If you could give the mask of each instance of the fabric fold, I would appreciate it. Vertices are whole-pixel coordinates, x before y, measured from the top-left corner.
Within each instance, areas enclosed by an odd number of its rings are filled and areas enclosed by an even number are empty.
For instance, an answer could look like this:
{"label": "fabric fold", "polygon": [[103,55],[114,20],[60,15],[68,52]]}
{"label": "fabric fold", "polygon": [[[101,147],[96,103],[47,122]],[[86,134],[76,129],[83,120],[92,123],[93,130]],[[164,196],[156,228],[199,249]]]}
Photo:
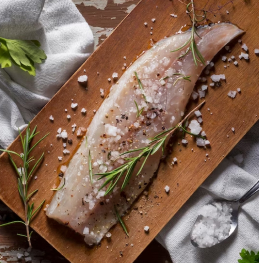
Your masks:
{"label": "fabric fold", "polygon": [[42,48],[47,55],[47,59],[41,64],[36,64],[36,77],[31,76],[14,65],[10,68],[0,69],[0,124],[1,128],[0,139],[0,146],[5,148],[18,136],[18,129],[24,128],[27,124],[54,95],[69,78],[81,65],[93,51],[94,46],[93,35],[90,28],[71,0],[57,0],[53,1],[49,0],[2,0],[0,8],[0,37],[14,39],[39,40]]}

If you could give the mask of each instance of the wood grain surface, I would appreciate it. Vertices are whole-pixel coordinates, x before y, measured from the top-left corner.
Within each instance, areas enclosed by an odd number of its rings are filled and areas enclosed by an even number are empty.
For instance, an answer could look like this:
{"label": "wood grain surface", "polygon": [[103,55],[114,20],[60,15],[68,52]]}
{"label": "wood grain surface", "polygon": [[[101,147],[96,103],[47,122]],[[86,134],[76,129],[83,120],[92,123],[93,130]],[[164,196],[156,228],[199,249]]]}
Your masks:
{"label": "wood grain surface", "polygon": [[[39,213],[32,224],[33,229],[38,233],[71,262],[133,262],[144,249],[181,207],[235,145],[253,125],[257,121],[259,92],[257,85],[257,77],[259,72],[258,59],[253,52],[253,48],[258,48],[259,38],[256,21],[259,15],[259,4],[256,0],[246,1],[237,0],[225,7],[230,11],[228,16],[224,8],[214,17],[213,13],[209,13],[210,20],[215,22],[229,20],[243,28],[247,32],[242,38],[250,49],[250,62],[238,60],[239,66],[222,62],[219,55],[215,60],[215,74],[226,73],[226,83],[215,89],[210,88],[206,97],[206,104],[202,111],[204,123],[203,128],[206,132],[211,143],[211,148],[203,149],[197,148],[190,137],[187,148],[176,143],[171,147],[172,154],[161,164],[156,178],[148,190],[148,196],[144,195],[139,198],[134,207],[124,219],[130,232],[130,238],[126,237],[118,224],[112,230],[112,241],[103,240],[99,246],[90,249],[84,243],[81,237],[66,227],[60,225],[52,220],[47,219],[43,210]],[[68,148],[72,153],[80,141],[71,133],[71,126],[74,122],[79,126],[87,127],[93,116],[93,110],[97,110],[102,102],[100,95],[100,87],[105,89],[107,95],[110,85],[107,80],[114,72],[123,73],[122,68],[125,55],[127,65],[134,60],[137,55],[150,46],[150,38],[156,41],[178,31],[181,26],[189,22],[185,12],[185,6],[176,1],[162,0],[142,0],[132,12],[111,35],[70,79],[32,122],[32,126],[37,125],[42,135],[51,132],[38,151],[33,153],[36,157],[44,150],[46,154],[44,161],[37,172],[38,180],[33,180],[31,189],[39,188],[39,192],[33,200],[37,205],[41,200],[46,199],[48,204],[52,196],[51,188],[57,184],[57,168],[60,164],[57,157],[62,155],[62,141],[56,140],[56,130],[61,127],[69,132],[69,138],[73,138],[73,144]],[[6,204],[23,219],[23,210],[17,191],[15,174],[5,153],[0,159],[1,174],[0,181],[0,198]],[[82,75],[85,69],[89,78],[87,91],[77,83],[78,76]],[[237,58],[241,51],[240,44],[234,43],[231,46],[232,53],[221,52],[229,57],[233,55]],[[235,90],[240,87],[242,91],[235,99],[230,99],[227,95],[230,90]],[[16,151],[21,151],[19,138],[9,148]],[[80,105],[76,111],[70,109],[71,99]],[[165,185],[169,185],[171,189],[170,194],[166,195],[163,189]],[[174,166],[170,165],[173,157],[178,157],[178,164]],[[88,110],[87,115],[83,116],[79,111],[84,107]],[[145,234],[143,228],[147,224],[150,228],[149,234]],[[65,107],[72,118],[69,123],[66,117]],[[170,16],[171,12],[176,14],[182,19],[176,19]],[[200,8],[205,5],[208,1],[199,1]],[[53,115],[55,119],[52,124],[49,120],[49,115]],[[152,36],[150,34],[150,26],[154,28]],[[151,18],[156,18],[156,23],[151,22]],[[210,156],[204,161],[206,152]],[[143,27],[147,20],[148,28]],[[236,132],[230,131],[233,126]],[[189,107],[194,106],[191,102]],[[66,156],[64,161],[70,157]]]}

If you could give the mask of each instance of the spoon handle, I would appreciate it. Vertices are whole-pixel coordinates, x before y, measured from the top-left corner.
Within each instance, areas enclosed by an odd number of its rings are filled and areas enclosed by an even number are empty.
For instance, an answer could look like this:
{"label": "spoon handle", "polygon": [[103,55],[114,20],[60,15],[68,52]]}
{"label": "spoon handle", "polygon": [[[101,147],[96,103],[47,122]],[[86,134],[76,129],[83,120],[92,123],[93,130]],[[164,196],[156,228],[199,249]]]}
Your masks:
{"label": "spoon handle", "polygon": [[259,181],[249,190],[238,200],[240,204],[245,202],[246,201],[251,197],[257,192],[259,191]]}

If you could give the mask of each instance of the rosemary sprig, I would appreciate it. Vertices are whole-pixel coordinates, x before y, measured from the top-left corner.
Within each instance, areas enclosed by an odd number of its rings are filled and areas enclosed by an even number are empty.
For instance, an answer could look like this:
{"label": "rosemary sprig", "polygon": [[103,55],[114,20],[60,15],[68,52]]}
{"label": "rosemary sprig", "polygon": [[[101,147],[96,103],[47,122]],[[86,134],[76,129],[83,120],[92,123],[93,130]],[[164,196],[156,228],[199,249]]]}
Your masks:
{"label": "rosemary sprig", "polygon": [[63,184],[61,187],[57,188],[50,189],[50,190],[55,191],[59,191],[63,189],[65,185],[65,179],[64,177]]}
{"label": "rosemary sprig", "polygon": [[183,74],[179,73],[176,73],[172,75],[180,75],[180,77],[179,77],[174,81],[173,86],[176,85],[177,82],[182,79],[185,80],[189,81],[190,83],[191,81],[191,76],[187,76]]}
{"label": "rosemary sprig", "polygon": [[116,216],[122,227],[127,236],[129,236],[127,229],[123,221],[118,212],[116,208],[116,206],[114,206],[114,208]]}
{"label": "rosemary sprig", "polygon": [[144,109],[144,107],[140,109],[139,108],[137,103],[134,99],[134,102],[136,106],[137,110],[137,114],[136,117],[138,118],[142,113]]}
{"label": "rosemary sprig", "polygon": [[198,65],[197,61],[202,62],[200,63],[205,64],[205,60],[198,48],[195,39],[195,35],[197,35],[200,39],[200,37],[197,32],[197,28],[196,23],[201,22],[205,19],[206,19],[206,11],[203,11],[203,15],[198,15],[195,13],[194,0],[192,0],[187,4],[186,9],[186,11],[189,16],[192,23],[191,35],[189,39],[179,48],[172,51],[173,52],[179,51],[180,50],[188,46],[187,50],[186,51],[183,55],[180,56],[180,58],[183,57],[190,51],[192,52],[193,59],[196,66]]}
{"label": "rosemary sprig", "polygon": [[138,84],[142,92],[142,94],[144,98],[146,103],[147,103],[146,97],[144,91],[144,89],[142,83],[137,74],[137,72],[134,72],[136,78],[138,82]]}
{"label": "rosemary sprig", "polygon": [[[29,243],[29,247],[31,247],[31,236],[32,232],[29,232],[29,227],[32,220],[35,215],[42,207],[45,201],[44,199],[39,206],[34,210],[34,203],[30,204],[29,205],[29,201],[32,196],[37,193],[38,189],[35,190],[28,194],[30,180],[34,171],[42,160],[44,156],[44,152],[36,162],[30,170],[30,163],[35,160],[33,156],[29,157],[31,152],[44,138],[48,136],[48,133],[40,139],[31,147],[31,140],[40,132],[36,132],[37,126],[35,126],[31,133],[30,124],[28,124],[24,136],[19,132],[23,150],[22,154],[9,150],[1,149],[1,151],[9,153],[8,154],[11,162],[18,176],[18,188],[19,194],[23,202],[25,213],[25,222],[21,221],[15,221],[9,222],[5,224],[0,225],[0,227],[10,225],[10,224],[21,223],[25,225],[26,229],[26,235],[16,234],[18,235],[26,237]],[[20,168],[18,168],[11,155],[12,154],[17,156],[22,160],[23,166]]]}
{"label": "rosemary sprig", "polygon": [[101,176],[97,180],[106,179],[99,189],[100,190],[108,185],[106,190],[105,195],[109,194],[116,186],[119,180],[124,177],[123,184],[122,182],[121,191],[125,188],[129,181],[138,162],[143,158],[145,158],[141,166],[136,175],[137,176],[140,174],[149,156],[155,154],[161,147],[164,154],[165,145],[167,138],[177,130],[182,129],[186,133],[190,134],[196,137],[200,137],[204,139],[204,137],[190,133],[191,132],[187,131],[183,125],[192,113],[201,107],[205,102],[204,101],[196,107],[188,114],[186,116],[182,121],[175,126],[158,134],[153,138],[152,138],[150,142],[147,146],[142,148],[132,149],[121,154],[120,156],[128,154],[135,152],[141,152],[137,156],[129,158],[127,157],[123,159],[128,161],[111,171],[103,173],[96,173]]}
{"label": "rosemary sprig", "polygon": [[[191,82],[191,76],[187,76],[181,73],[174,73],[173,76],[177,75],[181,76],[179,77],[174,81],[173,86],[180,80],[182,80],[180,79],[186,80]],[[166,77],[161,78],[160,81],[164,80],[170,77],[168,76],[164,76]]]}

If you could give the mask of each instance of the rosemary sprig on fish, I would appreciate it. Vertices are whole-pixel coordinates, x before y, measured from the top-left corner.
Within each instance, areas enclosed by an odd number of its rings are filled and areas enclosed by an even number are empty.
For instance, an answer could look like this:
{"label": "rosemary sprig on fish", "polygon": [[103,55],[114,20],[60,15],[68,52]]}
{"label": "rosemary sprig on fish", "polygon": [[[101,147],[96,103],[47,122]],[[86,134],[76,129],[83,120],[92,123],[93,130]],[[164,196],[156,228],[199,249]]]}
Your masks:
{"label": "rosemary sprig on fish", "polygon": [[189,134],[195,137],[200,137],[204,139],[204,137],[190,132],[185,129],[183,125],[190,116],[192,114],[202,106],[206,102],[204,101],[187,114],[185,118],[175,126],[158,134],[153,138],[151,140],[149,144],[145,147],[136,149],[132,149],[119,155],[121,156],[130,154],[134,152],[141,152],[137,156],[133,157],[128,157],[124,158],[127,162],[113,170],[105,173],[97,173],[94,175],[101,175],[98,180],[105,178],[106,180],[99,189],[100,190],[104,188],[105,186],[109,184],[108,188],[106,189],[105,194],[106,195],[112,192],[120,180],[120,179],[124,177],[123,184],[122,182],[121,190],[124,190],[132,176],[135,168],[138,162],[140,162],[143,157],[144,159],[141,166],[137,172],[135,176],[139,176],[147,160],[150,155],[154,155],[161,148],[164,155],[165,145],[166,141],[176,130],[180,129],[184,130],[184,132]]}
{"label": "rosemary sprig on fish", "polygon": [[191,33],[190,37],[183,45],[176,49],[171,52],[173,52],[181,50],[186,47],[188,47],[185,53],[181,54],[179,58],[181,58],[185,56],[191,51],[195,65],[197,66],[199,62],[203,64],[205,64],[205,60],[202,54],[199,50],[195,39],[195,35],[201,38],[198,33],[197,30],[197,23],[204,21],[206,18],[206,10],[205,12],[204,10],[202,15],[197,15],[195,12],[194,1],[192,0],[188,3],[186,7],[186,12],[189,16],[192,24]]}

